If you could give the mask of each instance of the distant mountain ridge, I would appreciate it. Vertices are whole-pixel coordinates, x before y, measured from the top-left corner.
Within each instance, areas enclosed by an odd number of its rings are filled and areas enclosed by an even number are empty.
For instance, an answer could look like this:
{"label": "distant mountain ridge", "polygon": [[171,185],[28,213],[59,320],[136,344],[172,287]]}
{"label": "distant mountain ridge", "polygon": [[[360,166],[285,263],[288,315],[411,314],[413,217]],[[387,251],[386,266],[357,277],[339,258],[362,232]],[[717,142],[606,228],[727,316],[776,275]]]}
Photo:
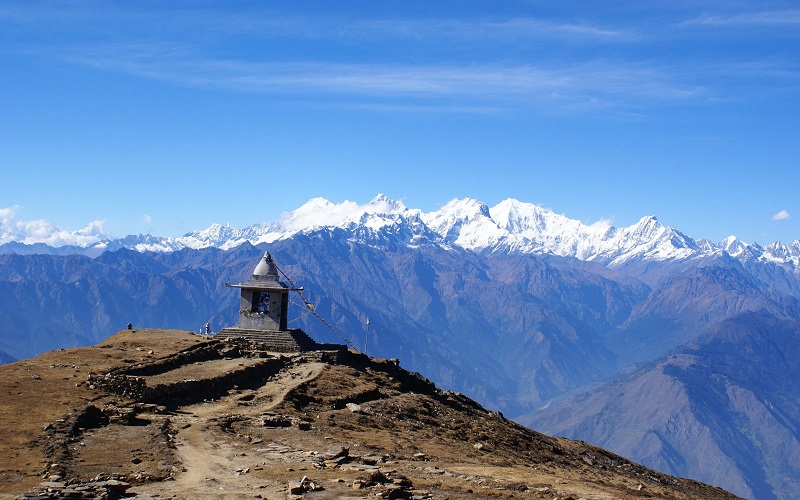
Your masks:
{"label": "distant mountain ridge", "polygon": [[379,195],[364,205],[347,201],[336,204],[322,198],[314,198],[277,221],[238,229],[230,225],[214,224],[203,230],[190,232],[180,237],[165,237],[150,235],[131,235],[117,239],[107,239],[83,246],[50,247],[43,244],[26,245],[18,242],[10,242],[0,246],[0,253],[38,253],[98,255],[103,252],[125,248],[141,251],[169,252],[186,248],[198,249],[212,247],[226,250],[248,242],[252,244],[271,243],[325,228],[345,230],[351,239],[365,243],[372,241],[382,244],[389,238],[396,244],[412,246],[427,244],[457,247],[478,252],[507,252],[557,255],[602,263],[613,268],[632,260],[665,261],[714,257],[725,253],[743,262],[748,261],[778,264],[794,271],[800,269],[800,241],[794,240],[789,245],[777,241],[766,246],[745,243],[732,235],[717,244],[704,239],[696,240],[669,226],[664,226],[653,216],[645,216],[634,225],[617,229],[605,220],[589,225],[533,204],[507,199],[492,207],[470,198],[452,200],[437,211],[427,212],[407,207],[401,202]]}

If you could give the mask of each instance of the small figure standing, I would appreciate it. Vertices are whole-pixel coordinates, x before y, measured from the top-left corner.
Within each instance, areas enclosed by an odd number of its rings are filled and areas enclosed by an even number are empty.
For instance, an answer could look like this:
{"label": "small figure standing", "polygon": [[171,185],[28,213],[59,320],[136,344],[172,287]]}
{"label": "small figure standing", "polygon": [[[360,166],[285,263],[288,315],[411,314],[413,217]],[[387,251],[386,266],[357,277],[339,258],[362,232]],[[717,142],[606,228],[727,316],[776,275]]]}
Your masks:
{"label": "small figure standing", "polygon": [[205,333],[206,335],[210,335],[210,324],[208,321],[205,325]]}
{"label": "small figure standing", "polygon": [[133,326],[132,323],[128,323],[127,325],[127,329],[130,330],[132,330]]}

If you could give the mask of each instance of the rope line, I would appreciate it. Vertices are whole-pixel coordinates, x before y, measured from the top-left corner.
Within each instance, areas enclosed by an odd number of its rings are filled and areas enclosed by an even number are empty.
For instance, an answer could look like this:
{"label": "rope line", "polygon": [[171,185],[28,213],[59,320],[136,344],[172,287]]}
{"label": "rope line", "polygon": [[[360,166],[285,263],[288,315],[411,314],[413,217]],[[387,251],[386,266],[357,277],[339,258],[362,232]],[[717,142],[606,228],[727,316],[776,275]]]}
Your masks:
{"label": "rope line", "polygon": [[314,307],[303,295],[299,287],[297,287],[293,280],[280,268],[276,264],[275,267],[279,272],[290,284],[292,288],[299,296],[306,306],[310,314],[314,315],[318,319],[354,350],[359,351],[355,345],[346,338],[333,326],[321,316],[317,313]]}
{"label": "rope line", "polygon": [[[287,323],[293,323],[303,318],[309,314],[311,313],[310,308],[309,310],[307,306],[305,308],[305,312],[299,316],[293,319],[288,321]],[[304,306],[303,305],[295,301],[291,300],[290,301],[291,303],[297,306],[302,308]]]}

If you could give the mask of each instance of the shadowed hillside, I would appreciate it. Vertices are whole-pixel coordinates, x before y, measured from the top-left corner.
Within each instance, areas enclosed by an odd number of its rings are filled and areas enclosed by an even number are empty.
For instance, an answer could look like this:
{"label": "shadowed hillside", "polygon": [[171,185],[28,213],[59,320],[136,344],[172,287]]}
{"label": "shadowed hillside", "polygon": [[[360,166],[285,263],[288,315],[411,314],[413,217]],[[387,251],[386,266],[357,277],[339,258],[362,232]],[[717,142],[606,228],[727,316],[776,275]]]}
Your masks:
{"label": "shadowed hillside", "polygon": [[588,440],[626,456],[638,456],[646,465],[677,475],[685,475],[692,471],[694,477],[713,484],[725,484],[727,488],[749,497],[762,499],[793,498],[800,487],[796,478],[800,473],[800,393],[797,382],[800,378],[797,360],[800,355],[800,323],[795,320],[778,320],[766,314],[747,313],[720,323],[674,354],[646,366],[620,381],[558,399],[540,411],[517,419],[527,425],[559,435]]}

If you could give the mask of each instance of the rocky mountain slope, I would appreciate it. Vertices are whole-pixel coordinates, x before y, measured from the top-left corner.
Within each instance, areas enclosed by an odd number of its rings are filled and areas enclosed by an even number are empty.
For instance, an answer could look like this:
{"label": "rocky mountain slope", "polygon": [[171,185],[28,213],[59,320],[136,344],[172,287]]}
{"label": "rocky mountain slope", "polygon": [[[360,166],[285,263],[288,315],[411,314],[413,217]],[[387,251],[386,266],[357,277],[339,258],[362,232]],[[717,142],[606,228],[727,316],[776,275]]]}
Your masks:
{"label": "rocky mountain slope", "polygon": [[520,422],[546,432],[585,439],[600,446],[608,447],[625,456],[637,456],[646,465],[677,475],[687,475],[716,484],[724,484],[746,496],[756,498],[793,498],[800,487],[800,391],[797,384],[800,374],[796,360],[800,352],[800,322],[793,319],[778,320],[765,313],[746,313],[711,328],[701,336],[671,355],[644,367],[621,380],[592,391],[580,391],[552,402],[544,409],[519,418]]}
{"label": "rocky mountain slope", "polygon": [[432,383],[389,360],[378,360],[347,351],[286,354],[264,352],[257,344],[229,344],[185,332],[162,330],[122,331],[97,346],[59,351],[0,367],[0,390],[4,395],[0,413],[0,495],[10,497],[25,492],[45,498],[113,498],[121,496],[184,498],[284,498],[303,495],[313,498],[517,498],[696,498],[717,499],[736,498],[723,490],[661,474],[584,443],[549,437],[525,428],[459,394],[437,389]]}

